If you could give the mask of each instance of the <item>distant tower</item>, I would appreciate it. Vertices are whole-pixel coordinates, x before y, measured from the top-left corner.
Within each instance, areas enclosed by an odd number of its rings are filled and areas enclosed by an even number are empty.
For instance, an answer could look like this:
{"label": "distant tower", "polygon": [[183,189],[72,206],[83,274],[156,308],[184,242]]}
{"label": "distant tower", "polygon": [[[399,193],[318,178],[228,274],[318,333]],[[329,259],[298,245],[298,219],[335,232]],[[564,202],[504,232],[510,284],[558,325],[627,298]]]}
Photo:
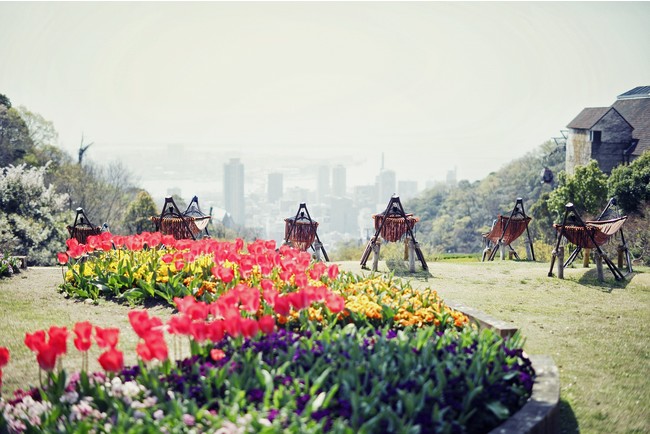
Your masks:
{"label": "distant tower", "polygon": [[455,186],[457,184],[456,171],[456,167],[453,168],[455,169],[447,171],[446,182],[447,184],[451,186]]}
{"label": "distant tower", "polygon": [[318,169],[317,187],[317,191],[319,202],[323,202],[326,196],[330,195],[330,170],[329,166],[319,166]]}
{"label": "distant tower", "polygon": [[342,197],[346,196],[347,185],[346,184],[346,168],[342,165],[336,165],[332,170],[332,192],[333,196],[338,197]]}
{"label": "distant tower", "polygon": [[245,213],[244,190],[244,165],[236,158],[232,158],[229,163],[224,164],[224,197],[226,210],[230,213],[235,224],[245,226]]}
{"label": "distant tower", "polygon": [[283,194],[283,175],[280,173],[269,173],[268,176],[268,186],[267,197],[269,202],[273,203],[281,199]]}
{"label": "distant tower", "polygon": [[382,169],[376,178],[377,192],[377,203],[381,204],[384,203],[388,203],[392,195],[396,193],[396,175],[394,171],[386,169]]}

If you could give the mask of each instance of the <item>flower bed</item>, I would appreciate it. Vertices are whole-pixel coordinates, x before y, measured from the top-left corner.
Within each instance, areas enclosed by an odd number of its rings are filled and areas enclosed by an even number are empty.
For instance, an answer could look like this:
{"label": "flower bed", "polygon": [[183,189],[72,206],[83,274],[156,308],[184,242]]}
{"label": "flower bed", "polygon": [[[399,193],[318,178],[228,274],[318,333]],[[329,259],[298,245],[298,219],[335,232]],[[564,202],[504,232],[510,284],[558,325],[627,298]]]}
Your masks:
{"label": "flower bed", "polygon": [[[531,394],[534,373],[529,360],[523,355],[520,335],[505,340],[489,330],[479,330],[468,323],[467,317],[447,307],[433,290],[415,291],[409,285],[381,277],[365,278],[339,273],[336,266],[310,262],[308,254],[289,248],[275,249],[273,243],[259,241],[248,245],[213,241],[181,242],[163,241],[159,234],[145,234],[149,242],[140,244],[132,238],[119,242],[107,234],[87,243],[104,242],[106,248],[69,243],[69,251],[58,259],[69,264],[64,291],[77,296],[114,296],[134,303],[156,295],[171,302],[179,311],[165,323],[143,310],[131,310],[128,318],[140,341],[135,349],[140,363],[124,368],[118,329],[106,329],[84,322],[75,324],[72,333],[62,326],[26,334],[25,343],[34,353],[44,375],[40,387],[15,392],[14,396],[0,401],[0,432],[45,431],[74,432],[98,431],[171,432],[487,432],[521,408]],[[74,348],[83,352],[86,363],[80,372],[69,374],[56,368],[73,334]],[[87,360],[94,343],[100,350],[98,360],[105,372],[88,373]],[[0,347],[0,370],[8,363],[9,351]],[[161,244],[150,242],[159,236]]]}

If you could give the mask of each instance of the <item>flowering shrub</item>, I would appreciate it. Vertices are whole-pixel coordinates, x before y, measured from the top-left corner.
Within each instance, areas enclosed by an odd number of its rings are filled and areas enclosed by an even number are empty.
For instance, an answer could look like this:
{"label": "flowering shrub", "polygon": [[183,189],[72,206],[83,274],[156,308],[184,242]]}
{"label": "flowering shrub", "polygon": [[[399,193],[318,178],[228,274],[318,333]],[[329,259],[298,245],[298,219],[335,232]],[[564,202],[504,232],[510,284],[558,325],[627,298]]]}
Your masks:
{"label": "flowering shrub", "polygon": [[0,252],[0,278],[10,276],[20,271],[20,261],[19,259]]}
{"label": "flowering shrub", "polygon": [[[531,395],[534,373],[518,335],[505,341],[491,331],[478,331],[464,315],[447,307],[433,290],[416,291],[407,284],[381,277],[362,278],[338,271],[337,266],[311,262],[308,254],[288,247],[275,250],[273,242],[257,241],[245,247],[243,242],[177,241],[154,233],[122,238],[103,233],[83,246],[69,239],[67,252],[59,254],[59,262],[69,264],[64,291],[79,296],[113,295],[133,302],[160,296],[174,305],[178,311],[166,323],[144,310],[131,310],[127,317],[139,340],[135,349],[139,364],[125,367],[117,329],[97,327],[87,321],[76,323],[72,329],[54,326],[25,335],[25,345],[33,351],[42,374],[40,387],[16,391],[10,400],[0,399],[0,432],[56,431],[61,432],[208,432],[225,433],[264,432],[487,432],[520,408]],[[59,362],[67,352],[69,338],[83,355],[81,370],[68,376]],[[100,349],[98,359],[104,373],[88,373],[88,358],[94,343]],[[0,347],[0,377],[9,360],[9,351]]]}

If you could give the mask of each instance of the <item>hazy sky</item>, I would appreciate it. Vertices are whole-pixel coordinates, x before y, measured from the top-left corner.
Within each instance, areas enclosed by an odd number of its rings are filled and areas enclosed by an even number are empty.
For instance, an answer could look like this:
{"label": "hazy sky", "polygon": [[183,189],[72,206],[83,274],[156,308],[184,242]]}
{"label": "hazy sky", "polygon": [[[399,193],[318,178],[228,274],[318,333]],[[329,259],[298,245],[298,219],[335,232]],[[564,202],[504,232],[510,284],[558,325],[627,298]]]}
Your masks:
{"label": "hazy sky", "polygon": [[[650,85],[650,2],[476,2],[210,2],[190,3],[66,2],[0,2],[0,93],[6,94],[15,106],[22,105],[52,121],[60,135],[60,145],[74,153],[83,132],[98,152],[109,149],[117,156],[124,147],[178,143],[195,146],[208,145],[216,149],[237,149],[244,162],[248,156],[267,152],[286,162],[287,154],[362,159],[378,170],[382,151],[388,168],[398,171],[398,179],[444,179],[447,170],[456,166],[459,178],[478,179],[557,135],[586,106],[609,106],[619,94],[640,85]],[[269,157],[270,169],[278,162]]]}

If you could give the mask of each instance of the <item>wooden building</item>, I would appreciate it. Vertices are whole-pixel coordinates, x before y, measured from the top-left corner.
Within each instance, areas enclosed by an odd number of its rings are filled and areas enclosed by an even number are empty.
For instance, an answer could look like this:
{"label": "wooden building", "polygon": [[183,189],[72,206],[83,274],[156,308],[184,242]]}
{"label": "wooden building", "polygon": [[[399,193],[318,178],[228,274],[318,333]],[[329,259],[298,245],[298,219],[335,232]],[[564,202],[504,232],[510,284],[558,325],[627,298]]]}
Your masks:
{"label": "wooden building", "polygon": [[618,96],[616,101],[609,107],[584,108],[567,126],[569,130],[566,146],[566,172],[572,175],[576,166],[586,165],[592,159],[598,161],[601,170],[609,174],[613,168],[620,164],[626,164],[650,149],[650,86],[640,86]]}

